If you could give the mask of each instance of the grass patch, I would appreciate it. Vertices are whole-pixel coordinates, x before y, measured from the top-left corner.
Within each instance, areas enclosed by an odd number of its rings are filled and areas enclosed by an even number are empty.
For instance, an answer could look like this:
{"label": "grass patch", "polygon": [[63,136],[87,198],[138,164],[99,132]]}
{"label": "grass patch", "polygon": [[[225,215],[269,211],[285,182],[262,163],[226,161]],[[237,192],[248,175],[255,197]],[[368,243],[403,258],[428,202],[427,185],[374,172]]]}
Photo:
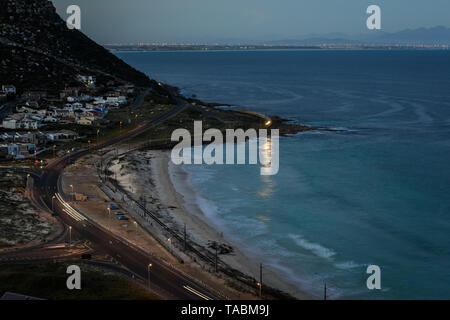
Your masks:
{"label": "grass patch", "polygon": [[81,269],[81,290],[68,290],[66,286],[66,282],[69,275],[65,273],[69,264],[61,263],[49,263],[45,264],[11,265],[4,265],[0,266],[0,295],[6,292],[12,292],[36,297],[51,300],[153,300],[157,298],[150,294],[144,289],[136,284],[110,272],[106,272],[100,268],[85,264],[77,264]]}
{"label": "grass patch", "polygon": [[0,248],[26,244],[35,241],[42,241],[54,231],[54,226],[41,218],[29,201],[23,194],[26,184],[27,179],[25,174],[18,174],[11,170],[0,170]]}

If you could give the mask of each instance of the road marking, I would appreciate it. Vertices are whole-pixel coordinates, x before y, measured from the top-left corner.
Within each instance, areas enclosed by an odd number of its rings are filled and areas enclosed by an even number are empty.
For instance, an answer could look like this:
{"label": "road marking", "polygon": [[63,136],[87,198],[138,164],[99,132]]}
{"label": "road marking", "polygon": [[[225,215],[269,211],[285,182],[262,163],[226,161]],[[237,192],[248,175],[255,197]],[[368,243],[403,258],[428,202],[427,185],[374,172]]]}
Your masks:
{"label": "road marking", "polygon": [[200,297],[205,300],[212,300],[212,299],[196,290],[188,286],[183,286],[183,288],[196,295]]}
{"label": "road marking", "polygon": [[85,221],[88,219],[74,209],[65,201],[64,200],[58,192],[56,195],[56,197],[61,203],[64,206],[63,211],[69,215],[71,217],[78,222],[81,221]]}

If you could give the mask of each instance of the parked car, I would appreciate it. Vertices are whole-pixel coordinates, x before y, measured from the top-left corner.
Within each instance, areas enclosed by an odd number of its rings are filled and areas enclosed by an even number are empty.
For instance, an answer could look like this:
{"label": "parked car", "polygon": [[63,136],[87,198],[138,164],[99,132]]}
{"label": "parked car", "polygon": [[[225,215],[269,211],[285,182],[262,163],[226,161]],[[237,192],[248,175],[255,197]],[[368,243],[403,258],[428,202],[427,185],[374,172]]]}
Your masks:
{"label": "parked car", "polygon": [[114,210],[116,210],[120,208],[114,204],[110,204],[109,207],[109,209]]}
{"label": "parked car", "polygon": [[123,215],[119,217],[119,220],[123,220],[127,221],[130,219],[126,216]]}
{"label": "parked car", "polygon": [[125,214],[121,211],[117,211],[113,213],[116,214],[114,215],[121,216]]}

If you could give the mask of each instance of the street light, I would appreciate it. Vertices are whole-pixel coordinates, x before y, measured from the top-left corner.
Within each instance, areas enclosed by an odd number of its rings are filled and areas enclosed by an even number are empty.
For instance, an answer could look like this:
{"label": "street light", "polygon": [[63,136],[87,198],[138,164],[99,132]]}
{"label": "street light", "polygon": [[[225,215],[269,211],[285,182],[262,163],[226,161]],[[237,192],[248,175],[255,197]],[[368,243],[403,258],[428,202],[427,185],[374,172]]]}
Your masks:
{"label": "street light", "polygon": [[259,297],[263,296],[262,295],[262,286],[260,282],[258,282],[257,285],[259,289]]}
{"label": "street light", "polygon": [[138,228],[137,223],[138,222],[134,221],[135,226],[136,236],[137,238],[138,232]]}
{"label": "street light", "polygon": [[57,157],[55,155],[55,153],[56,145],[53,145],[53,158]]}
{"label": "street light", "polygon": [[53,196],[52,197],[52,212],[54,212],[54,201],[56,197],[55,195]]}
{"label": "street light", "polygon": [[[29,179],[31,175],[29,174],[27,174],[26,187],[26,189],[29,188]],[[28,190],[25,191],[28,192]]]}
{"label": "street light", "polygon": [[72,235],[71,237],[72,231],[72,226],[69,226],[69,248],[71,248],[71,243]]}
{"label": "street light", "polygon": [[150,270],[152,266],[151,262],[148,266],[148,289],[150,289]]}
{"label": "street light", "polygon": [[99,137],[100,129],[98,129],[97,132],[97,146],[99,143]]}
{"label": "street light", "polygon": [[72,190],[72,201],[75,202],[74,187],[72,184],[70,186]]}
{"label": "street light", "polygon": [[110,231],[111,229],[110,219],[111,215],[111,208],[109,207],[107,207],[108,213],[108,227]]}

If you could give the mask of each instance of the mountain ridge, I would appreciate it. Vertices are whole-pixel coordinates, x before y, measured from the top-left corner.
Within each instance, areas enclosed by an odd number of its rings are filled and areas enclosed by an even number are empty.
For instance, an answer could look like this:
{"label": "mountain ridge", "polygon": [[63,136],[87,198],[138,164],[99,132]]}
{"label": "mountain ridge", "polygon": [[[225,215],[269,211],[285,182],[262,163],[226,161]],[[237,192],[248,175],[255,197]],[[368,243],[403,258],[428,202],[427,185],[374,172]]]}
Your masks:
{"label": "mountain ridge", "polygon": [[443,26],[437,26],[435,27],[427,28],[407,29],[396,32],[374,31],[368,32],[364,34],[352,35],[341,33],[334,33],[319,35],[315,34],[294,39],[285,39],[269,41],[268,44],[302,44],[324,44],[328,43],[339,44],[357,44],[366,45],[370,44],[383,45],[450,45],[450,28]]}
{"label": "mountain ridge", "polygon": [[102,83],[110,80],[121,81],[144,87],[156,87],[157,83],[146,75],[130,66],[103,47],[95,42],[78,30],[69,30],[66,24],[57,13],[51,1],[45,0],[0,0],[0,59],[0,83],[10,83],[15,85],[20,89],[32,88],[39,89],[47,87],[57,90],[77,82],[77,75],[81,73],[94,73]]}

